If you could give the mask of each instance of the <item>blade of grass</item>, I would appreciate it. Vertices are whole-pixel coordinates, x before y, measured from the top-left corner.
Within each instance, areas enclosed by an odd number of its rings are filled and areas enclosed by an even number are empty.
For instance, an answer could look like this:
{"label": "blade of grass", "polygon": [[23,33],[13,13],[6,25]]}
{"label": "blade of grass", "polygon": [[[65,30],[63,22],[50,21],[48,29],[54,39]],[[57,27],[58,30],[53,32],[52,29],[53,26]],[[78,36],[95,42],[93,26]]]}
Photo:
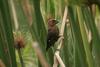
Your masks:
{"label": "blade of grass", "polygon": [[89,67],[94,67],[93,57],[91,52],[89,48],[89,44],[86,32],[84,25],[84,21],[83,16],[81,9],[82,8],[84,7],[77,7],[78,18],[79,22],[80,29],[82,37],[84,47],[86,55],[87,61]]}
{"label": "blade of grass", "polygon": [[88,67],[87,64],[85,53],[83,45],[83,43],[81,35],[80,28],[78,22],[78,20],[76,12],[76,6],[72,7],[74,6],[69,6],[68,11],[69,9],[69,18],[71,22],[71,26],[74,34],[75,40],[75,45],[74,50],[75,48],[75,52],[74,55],[75,53],[74,57],[75,55],[74,59],[75,57],[74,65],[75,63],[74,67]]}
{"label": "blade of grass", "polygon": [[100,47],[99,49],[100,45],[99,46],[100,42],[100,37],[97,30],[93,16],[88,8],[84,8],[83,10],[84,18],[86,22],[89,26],[92,34],[93,44],[93,52],[94,58],[96,62],[96,66],[99,67],[100,67],[100,57],[99,59],[100,55]]}
{"label": "blade of grass", "polygon": [[15,53],[14,46],[14,42],[12,30],[11,22],[11,18],[10,14],[9,5],[8,1],[4,0],[1,0],[0,5],[1,14],[2,14],[3,23],[2,23],[4,28],[3,31],[4,31],[3,34],[5,38],[4,40],[6,40],[6,44],[5,45],[8,50],[6,51],[10,54],[8,54],[9,56],[8,57],[8,61],[11,61],[9,63],[10,67],[16,67],[17,66],[16,63]]}

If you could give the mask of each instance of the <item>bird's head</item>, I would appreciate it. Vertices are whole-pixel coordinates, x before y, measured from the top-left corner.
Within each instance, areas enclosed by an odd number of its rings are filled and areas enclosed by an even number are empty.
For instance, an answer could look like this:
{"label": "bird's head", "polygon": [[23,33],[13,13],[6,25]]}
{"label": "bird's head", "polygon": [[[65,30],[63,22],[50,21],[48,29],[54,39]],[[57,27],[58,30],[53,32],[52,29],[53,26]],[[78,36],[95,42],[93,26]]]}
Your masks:
{"label": "bird's head", "polygon": [[48,18],[48,25],[50,26],[54,26],[59,22],[55,19],[50,18],[49,20]]}

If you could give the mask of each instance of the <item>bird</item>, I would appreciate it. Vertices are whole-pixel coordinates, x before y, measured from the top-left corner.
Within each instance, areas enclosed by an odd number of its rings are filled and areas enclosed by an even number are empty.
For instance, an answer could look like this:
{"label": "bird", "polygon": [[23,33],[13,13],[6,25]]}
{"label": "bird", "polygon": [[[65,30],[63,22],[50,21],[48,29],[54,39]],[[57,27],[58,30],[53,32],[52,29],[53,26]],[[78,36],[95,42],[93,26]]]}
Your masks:
{"label": "bird", "polygon": [[48,29],[47,38],[47,42],[46,51],[48,51],[48,49],[52,46],[54,46],[55,42],[58,40],[59,36],[59,30],[56,24],[59,22],[55,19],[50,18],[49,20],[48,18]]}

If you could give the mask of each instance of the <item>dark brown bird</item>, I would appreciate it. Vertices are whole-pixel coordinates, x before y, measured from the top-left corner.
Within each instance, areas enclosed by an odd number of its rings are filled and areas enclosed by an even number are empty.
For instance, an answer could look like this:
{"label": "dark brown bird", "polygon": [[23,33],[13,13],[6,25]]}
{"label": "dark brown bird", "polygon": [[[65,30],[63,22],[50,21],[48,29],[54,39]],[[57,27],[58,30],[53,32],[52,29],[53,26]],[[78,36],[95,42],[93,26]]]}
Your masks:
{"label": "dark brown bird", "polygon": [[47,45],[46,50],[47,52],[49,48],[54,45],[57,40],[58,40],[59,36],[59,30],[57,26],[55,25],[59,22],[57,20],[53,19],[49,19],[48,22],[48,28],[47,41]]}

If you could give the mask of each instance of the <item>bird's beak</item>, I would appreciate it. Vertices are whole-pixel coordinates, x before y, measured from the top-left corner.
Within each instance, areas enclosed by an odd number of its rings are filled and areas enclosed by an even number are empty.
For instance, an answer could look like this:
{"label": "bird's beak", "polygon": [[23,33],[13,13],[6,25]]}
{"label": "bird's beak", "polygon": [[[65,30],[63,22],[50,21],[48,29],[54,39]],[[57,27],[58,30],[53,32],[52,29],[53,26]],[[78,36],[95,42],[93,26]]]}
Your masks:
{"label": "bird's beak", "polygon": [[58,22],[60,21],[56,20],[56,24],[60,23]]}
{"label": "bird's beak", "polygon": [[60,22],[58,20],[54,19],[55,23],[58,24]]}

